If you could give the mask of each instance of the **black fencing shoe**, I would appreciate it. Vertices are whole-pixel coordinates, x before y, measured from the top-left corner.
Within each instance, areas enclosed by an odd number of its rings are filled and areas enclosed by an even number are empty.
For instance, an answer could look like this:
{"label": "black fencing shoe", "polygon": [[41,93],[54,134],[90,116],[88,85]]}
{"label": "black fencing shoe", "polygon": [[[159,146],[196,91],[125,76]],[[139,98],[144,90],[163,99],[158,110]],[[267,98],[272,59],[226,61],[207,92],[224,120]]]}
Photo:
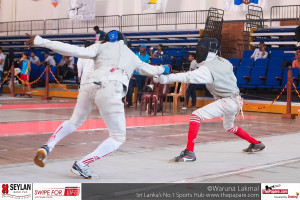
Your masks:
{"label": "black fencing shoe", "polygon": [[244,149],[243,148],[243,152],[252,152],[263,151],[261,150],[265,149],[265,145],[261,142],[258,144],[253,144],[255,143],[250,144],[248,148]]}
{"label": "black fencing shoe", "polygon": [[79,175],[87,179],[92,179],[99,178],[99,175],[91,170],[91,168],[87,165],[82,166],[84,167],[80,167],[77,163],[77,162],[76,160],[71,169],[71,172],[77,175]]}
{"label": "black fencing shoe", "polygon": [[196,161],[196,157],[194,152],[189,151],[185,149],[186,150],[182,151],[180,155],[170,160],[170,162],[192,162]]}
{"label": "black fencing shoe", "polygon": [[40,167],[44,167],[46,163],[45,164],[48,154],[49,156],[49,147],[47,145],[43,145],[42,147],[37,150],[36,155],[34,158],[34,163]]}

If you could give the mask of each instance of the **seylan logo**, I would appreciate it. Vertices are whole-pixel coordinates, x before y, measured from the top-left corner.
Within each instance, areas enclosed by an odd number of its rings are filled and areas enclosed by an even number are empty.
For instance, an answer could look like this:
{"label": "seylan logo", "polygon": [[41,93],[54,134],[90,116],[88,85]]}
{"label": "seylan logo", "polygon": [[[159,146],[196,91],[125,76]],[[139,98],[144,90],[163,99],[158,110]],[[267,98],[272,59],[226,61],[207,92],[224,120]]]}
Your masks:
{"label": "seylan logo", "polygon": [[8,184],[2,184],[2,194],[8,194]]}

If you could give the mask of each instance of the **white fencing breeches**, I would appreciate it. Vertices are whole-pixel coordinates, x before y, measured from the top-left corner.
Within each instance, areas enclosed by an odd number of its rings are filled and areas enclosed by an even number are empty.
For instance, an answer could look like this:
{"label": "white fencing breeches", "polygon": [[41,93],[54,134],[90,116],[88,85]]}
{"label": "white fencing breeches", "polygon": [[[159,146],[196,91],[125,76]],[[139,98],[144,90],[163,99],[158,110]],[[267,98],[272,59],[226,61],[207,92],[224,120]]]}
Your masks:
{"label": "white fencing breeches", "polygon": [[209,119],[210,119],[223,116],[223,126],[226,131],[230,129],[234,126],[234,121],[237,113],[240,109],[242,105],[242,101],[240,96],[236,96],[238,97],[231,97],[219,99],[214,102],[207,105],[199,109],[195,110],[192,114],[199,116],[202,121]]}
{"label": "white fencing breeches", "polygon": [[80,162],[88,164],[106,155],[119,148],[119,147],[126,139],[126,126],[124,110],[124,105],[122,101],[123,84],[119,82],[115,81],[102,82],[102,86],[91,84],[83,85],[80,90],[78,97],[77,102],[70,120],[64,122],[51,137],[48,142],[48,147],[52,150],[57,143],[63,138],[81,126],[95,106],[98,108],[102,118],[107,126],[109,133],[109,138],[99,145],[96,150],[87,156],[82,159],[78,164],[80,164]]}

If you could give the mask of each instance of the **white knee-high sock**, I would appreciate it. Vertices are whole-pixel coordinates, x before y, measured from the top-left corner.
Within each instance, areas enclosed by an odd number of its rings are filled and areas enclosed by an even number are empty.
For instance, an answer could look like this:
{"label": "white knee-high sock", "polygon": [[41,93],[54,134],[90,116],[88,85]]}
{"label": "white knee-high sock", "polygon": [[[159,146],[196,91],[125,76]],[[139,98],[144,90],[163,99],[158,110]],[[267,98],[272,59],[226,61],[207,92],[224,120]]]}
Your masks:
{"label": "white knee-high sock", "polygon": [[49,139],[46,144],[48,145],[50,153],[53,149],[54,149],[55,145],[61,140],[68,135],[73,132],[77,129],[74,124],[73,124],[68,120],[62,123],[52,135]]}
{"label": "white knee-high sock", "polygon": [[88,165],[93,162],[94,162],[99,159],[108,155],[119,148],[119,147],[123,142],[116,141],[116,140],[112,138],[108,138],[99,145],[94,151],[77,162],[80,166]]}

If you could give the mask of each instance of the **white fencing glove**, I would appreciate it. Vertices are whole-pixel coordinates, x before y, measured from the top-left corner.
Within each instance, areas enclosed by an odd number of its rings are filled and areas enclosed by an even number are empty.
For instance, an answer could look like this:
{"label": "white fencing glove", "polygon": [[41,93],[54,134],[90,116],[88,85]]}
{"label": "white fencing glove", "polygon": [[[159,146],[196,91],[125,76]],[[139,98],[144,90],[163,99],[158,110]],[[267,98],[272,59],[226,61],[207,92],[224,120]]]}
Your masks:
{"label": "white fencing glove", "polygon": [[156,83],[159,83],[164,84],[168,83],[168,79],[169,79],[168,75],[157,75],[153,77],[153,81]]}

